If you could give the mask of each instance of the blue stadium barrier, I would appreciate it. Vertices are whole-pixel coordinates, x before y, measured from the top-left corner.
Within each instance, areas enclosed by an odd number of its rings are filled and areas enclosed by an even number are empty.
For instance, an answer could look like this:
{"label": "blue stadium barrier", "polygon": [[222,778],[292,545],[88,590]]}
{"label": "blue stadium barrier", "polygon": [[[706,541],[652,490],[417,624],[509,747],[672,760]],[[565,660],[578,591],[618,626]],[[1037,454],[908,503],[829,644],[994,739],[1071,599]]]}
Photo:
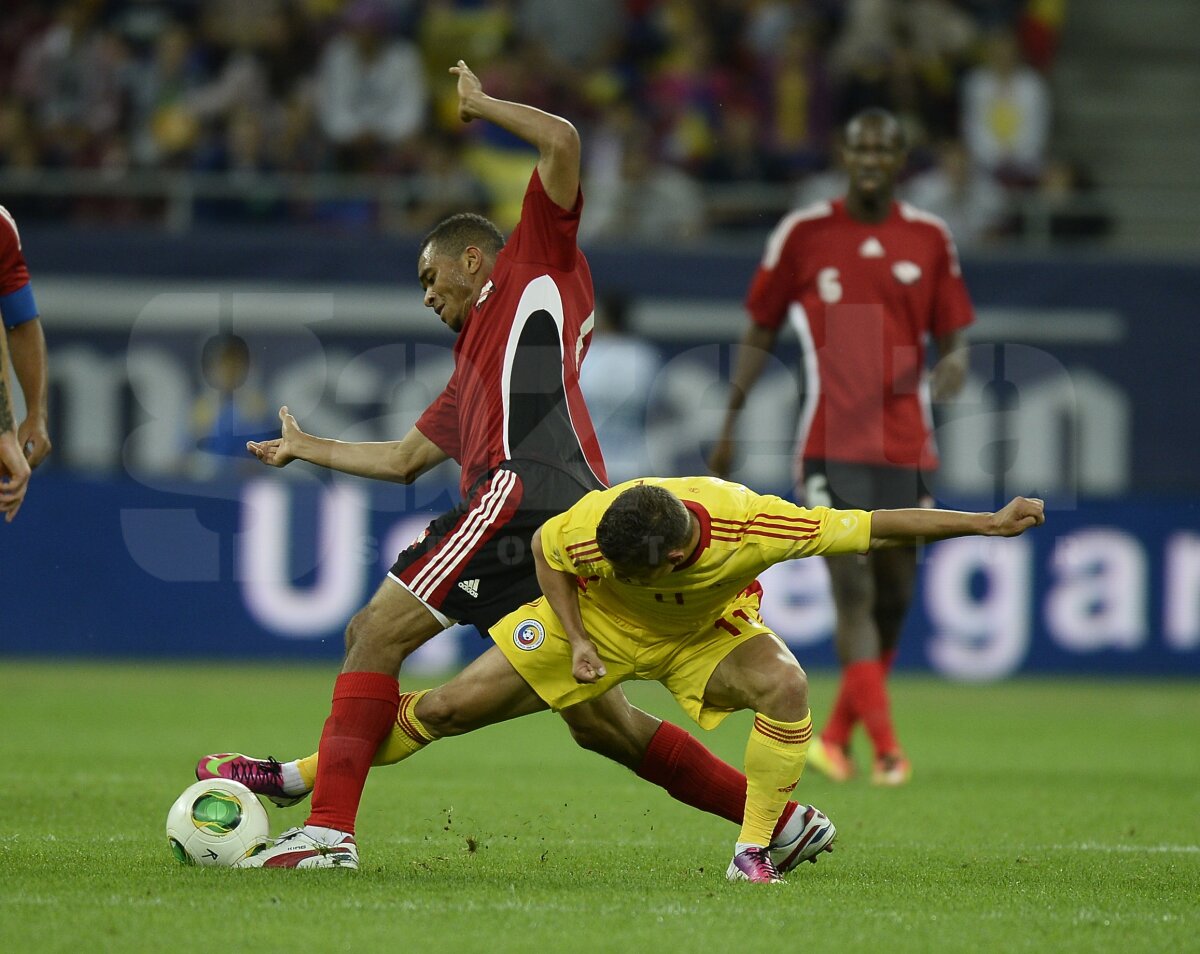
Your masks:
{"label": "blue stadium barrier", "polygon": [[[0,528],[6,567],[6,595],[0,623],[0,654],[97,657],[337,659],[345,622],[380,582],[393,558],[454,495],[450,485],[394,487],[347,479],[321,481],[295,467],[254,479],[210,482],[158,481],[152,486],[130,478],[90,480],[61,474],[38,474],[17,522]],[[1018,673],[1200,675],[1200,510],[1190,501],[1119,500],[1051,511],[1046,528],[1012,541],[966,539],[942,542],[924,553],[919,591],[899,662],[903,668],[928,669],[956,679],[995,679]],[[809,668],[834,665],[830,634],[832,618],[821,560],[804,560],[774,568],[765,575],[765,615]],[[429,668],[458,665],[486,648],[474,632],[462,630],[433,640],[423,660]]]}

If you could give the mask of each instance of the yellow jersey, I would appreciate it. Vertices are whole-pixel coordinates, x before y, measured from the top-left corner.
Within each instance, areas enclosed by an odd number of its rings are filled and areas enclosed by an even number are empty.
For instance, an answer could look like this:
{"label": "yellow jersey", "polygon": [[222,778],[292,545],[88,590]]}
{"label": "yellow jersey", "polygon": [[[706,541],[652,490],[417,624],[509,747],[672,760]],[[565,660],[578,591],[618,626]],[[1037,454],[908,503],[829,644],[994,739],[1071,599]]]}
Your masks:
{"label": "yellow jersey", "polygon": [[[871,515],[867,511],[800,507],[777,496],[758,495],[742,485],[710,477],[640,478],[585,495],[570,509],[546,522],[541,529],[541,546],[551,568],[578,576],[582,606],[591,602],[597,610],[661,637],[679,636],[714,625],[713,620],[768,567],[782,561],[816,555],[866,552],[870,546]],[[669,574],[650,583],[634,583],[618,577],[612,564],[605,560],[596,541],[597,524],[617,496],[625,490],[641,484],[661,486],[679,498],[699,522],[700,536],[695,552]]]}

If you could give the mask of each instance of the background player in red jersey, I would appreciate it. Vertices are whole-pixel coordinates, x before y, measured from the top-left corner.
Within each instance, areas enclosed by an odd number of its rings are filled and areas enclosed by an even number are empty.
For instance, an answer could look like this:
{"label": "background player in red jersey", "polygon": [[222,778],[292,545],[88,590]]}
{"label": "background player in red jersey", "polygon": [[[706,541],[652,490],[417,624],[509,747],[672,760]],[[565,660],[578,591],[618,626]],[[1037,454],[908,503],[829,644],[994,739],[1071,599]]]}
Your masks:
{"label": "background player in red jersey", "polygon": [[[772,233],[746,299],[750,322],[738,348],[726,420],[708,463],[719,476],[729,472],[738,415],[786,319],[790,319],[802,343],[805,379],[797,448],[797,477],[808,505],[852,509],[905,508],[929,501],[928,479],[938,464],[929,425],[925,346],[932,336],[940,359],[932,374],[932,399],[949,400],[961,389],[967,368],[962,331],[974,318],[952,239],[941,220],[893,199],[895,180],[905,161],[904,133],[892,114],[874,109],[857,114],[846,126],[843,157],[850,179],[846,198],[789,213]],[[835,640],[844,675],[829,721],[808,755],[810,763],[837,781],[855,773],[847,751],[853,725],[862,720],[875,750],[873,782],[890,786],[905,783],[912,772],[893,728],[886,684],[917,573],[915,548],[906,548],[869,554],[827,557],[837,615]]]}
{"label": "background player in red jersey", "polygon": [[[575,241],[583,199],[579,186],[580,146],[570,123],[529,106],[489,98],[462,60],[450,71],[457,76],[461,118],[492,121],[536,146],[540,156],[526,193],[520,222],[507,241],[487,219],[467,214],[453,216],[436,227],[422,243],[417,266],[425,303],[457,335],[454,370],[446,388],[400,442],[347,443],[305,434],[284,407],[281,438],[247,445],[265,463],[280,467],[297,458],[355,475],[408,483],[448,457],[461,463],[463,503],[433,521],[424,535],[400,555],[381,587],[347,627],[345,659],[317,757],[284,764],[226,753],[200,759],[197,777],[232,777],[281,803],[313,790],[313,808],[305,826],[287,832],[254,860],[255,867],[358,867],[353,824],[371,762],[396,762],[431,741],[414,712],[425,692],[399,694],[397,675],[406,656],[454,621],[470,622],[483,632],[515,607],[539,596],[530,541],[536,528],[606,482],[602,456],[578,384],[578,368],[587,349],[594,306],[590,270]],[[687,804],[740,822],[746,798],[746,777],[711,754],[685,731],[633,708],[617,689],[564,716],[577,742],[625,765]],[[789,803],[775,833],[783,840],[808,816]]]}
{"label": "background player in red jersey", "polygon": [[47,428],[47,358],[45,341],[15,220],[5,208],[0,205],[0,316],[8,333],[10,357],[25,401],[26,413],[17,430],[18,443],[32,468],[36,468],[50,452],[51,446]]}

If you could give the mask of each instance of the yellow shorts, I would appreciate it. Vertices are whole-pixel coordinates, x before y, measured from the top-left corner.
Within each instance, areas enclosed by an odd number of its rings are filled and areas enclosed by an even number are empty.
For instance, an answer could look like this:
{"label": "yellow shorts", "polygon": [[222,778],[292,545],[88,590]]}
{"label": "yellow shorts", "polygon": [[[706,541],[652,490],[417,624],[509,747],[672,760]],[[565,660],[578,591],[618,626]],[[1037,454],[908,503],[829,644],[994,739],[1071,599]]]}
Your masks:
{"label": "yellow shorts", "polygon": [[606,666],[606,676],[594,684],[578,683],[573,676],[570,644],[557,617],[544,597],[523,605],[497,622],[490,630],[491,637],[517,671],[544,701],[557,711],[597,697],[618,684],[629,680],[658,681],[666,687],[686,712],[701,728],[712,729],[733,711],[706,705],[703,694],[717,665],[735,648],[755,636],[774,635],[761,619],[759,594],[752,588],[728,603],[720,615],[736,621],[737,627],[717,625],[716,619],[704,629],[680,636],[663,637],[601,613],[585,596],[579,599],[584,625]]}

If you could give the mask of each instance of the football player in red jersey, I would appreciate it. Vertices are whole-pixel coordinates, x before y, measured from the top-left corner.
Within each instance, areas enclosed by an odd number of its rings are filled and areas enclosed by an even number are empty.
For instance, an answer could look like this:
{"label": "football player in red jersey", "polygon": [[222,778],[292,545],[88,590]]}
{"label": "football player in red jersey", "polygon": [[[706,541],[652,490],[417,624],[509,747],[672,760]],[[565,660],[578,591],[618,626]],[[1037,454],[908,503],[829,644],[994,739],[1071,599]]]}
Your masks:
{"label": "football player in red jersey", "polygon": [[[843,159],[850,178],[847,196],[790,213],[773,230],[745,301],[751,319],[738,348],[725,423],[708,461],[714,474],[730,472],[739,413],[787,319],[801,341],[805,376],[797,446],[796,479],[809,506],[861,509],[901,508],[930,503],[928,480],[938,464],[929,424],[928,399],[947,401],[960,391],[967,371],[963,332],[974,318],[951,236],[941,220],[894,199],[894,186],[906,156],[903,130],[893,115],[875,108],[856,115],[846,126]],[[831,715],[809,755],[809,762],[835,780],[846,781],[856,770],[847,753],[852,729],[861,720],[874,747],[873,782],[885,785],[904,784],[912,771],[893,728],[886,683],[917,575],[915,548],[827,558],[836,610],[835,643],[844,674]],[[940,359],[928,381],[925,371],[927,339],[933,339]]]}
{"label": "football player in red jersey", "polygon": [[[422,241],[417,267],[425,304],[456,334],[454,371],[445,389],[400,442],[348,443],[306,435],[284,407],[281,438],[247,445],[262,462],[280,467],[297,458],[352,474],[407,483],[450,457],[462,465],[462,504],[431,522],[428,532],[400,555],[380,588],[346,628],[346,655],[317,755],[287,763],[232,754],[206,755],[197,766],[198,778],[231,777],[284,805],[313,791],[313,808],[305,826],[291,830],[246,864],[269,867],[359,867],[353,826],[369,766],[399,761],[432,740],[415,711],[425,692],[399,693],[397,674],[407,655],[455,621],[469,622],[485,633],[503,615],[540,595],[530,545],[535,528],[607,482],[599,447],[578,386],[578,370],[589,343],[594,305],[590,270],[575,241],[582,204],[579,138],[571,123],[534,108],[488,97],[465,62],[456,66],[461,119],[491,121],[535,145],[540,156],[526,192],[520,222],[506,241],[490,221],[472,214],[452,215]],[[625,765],[683,802],[740,824],[746,799],[746,778],[681,729],[634,708],[617,689],[563,714],[577,742]],[[789,801],[774,833],[783,845],[812,817]]]}

